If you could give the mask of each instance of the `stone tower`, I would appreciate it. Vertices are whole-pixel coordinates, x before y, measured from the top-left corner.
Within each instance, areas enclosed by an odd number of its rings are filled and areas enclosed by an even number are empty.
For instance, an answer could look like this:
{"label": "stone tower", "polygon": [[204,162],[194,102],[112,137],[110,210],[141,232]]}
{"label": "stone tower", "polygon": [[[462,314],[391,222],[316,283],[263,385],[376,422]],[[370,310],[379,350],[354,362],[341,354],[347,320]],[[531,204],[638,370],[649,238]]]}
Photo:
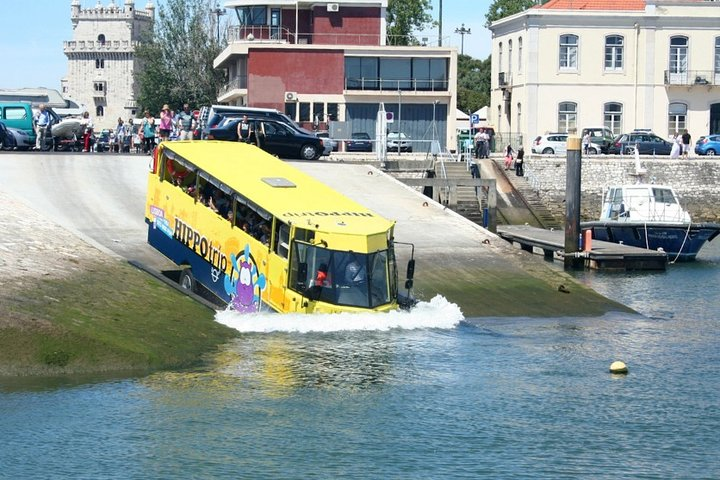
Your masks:
{"label": "stone tower", "polygon": [[138,65],[134,55],[135,48],[143,35],[152,33],[155,9],[152,0],[147,0],[145,10],[135,10],[135,0],[125,0],[122,6],[116,5],[116,0],[111,0],[107,6],[103,6],[100,0],[92,8],[82,8],[80,0],[71,0],[71,19],[73,27],[73,39],[64,43],[64,52],[68,59],[68,72],[62,83],[63,93],[85,104],[97,128],[115,128],[119,116],[125,120],[138,116],[136,100],[137,86],[134,75]]}

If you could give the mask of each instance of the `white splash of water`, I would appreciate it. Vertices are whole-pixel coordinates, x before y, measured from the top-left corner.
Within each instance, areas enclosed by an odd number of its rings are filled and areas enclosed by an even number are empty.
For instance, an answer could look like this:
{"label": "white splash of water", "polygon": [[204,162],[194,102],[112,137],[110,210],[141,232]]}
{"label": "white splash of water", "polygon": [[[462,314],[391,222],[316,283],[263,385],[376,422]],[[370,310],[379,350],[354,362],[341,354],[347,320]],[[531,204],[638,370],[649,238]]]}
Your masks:
{"label": "white splash of water", "polygon": [[438,294],[428,302],[420,302],[409,311],[400,310],[384,313],[350,313],[328,314],[283,314],[269,313],[243,314],[229,310],[216,312],[215,321],[241,332],[328,332],[357,330],[362,331],[384,331],[392,329],[455,328],[464,317],[459,307]]}

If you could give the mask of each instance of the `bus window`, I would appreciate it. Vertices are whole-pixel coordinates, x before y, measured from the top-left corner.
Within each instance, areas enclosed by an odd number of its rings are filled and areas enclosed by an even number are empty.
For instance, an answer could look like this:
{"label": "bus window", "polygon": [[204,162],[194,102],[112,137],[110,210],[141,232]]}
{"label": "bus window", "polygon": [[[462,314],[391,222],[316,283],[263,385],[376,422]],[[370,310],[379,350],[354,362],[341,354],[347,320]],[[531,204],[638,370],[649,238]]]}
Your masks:
{"label": "bus window", "polygon": [[290,226],[276,219],[275,221],[276,225],[276,232],[274,238],[275,244],[276,242],[275,249],[276,253],[283,258],[288,258],[289,238]]}

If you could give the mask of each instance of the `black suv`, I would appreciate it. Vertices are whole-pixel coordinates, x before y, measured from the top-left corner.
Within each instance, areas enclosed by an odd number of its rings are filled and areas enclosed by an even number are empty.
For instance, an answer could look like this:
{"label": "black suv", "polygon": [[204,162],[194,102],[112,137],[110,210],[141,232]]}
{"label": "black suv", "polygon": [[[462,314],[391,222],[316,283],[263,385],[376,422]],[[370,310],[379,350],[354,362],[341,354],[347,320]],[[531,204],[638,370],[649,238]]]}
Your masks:
{"label": "black suv", "polygon": [[[255,141],[259,147],[268,152],[282,158],[298,158],[306,160],[313,160],[319,158],[325,151],[323,140],[313,134],[307,134],[299,130],[295,130],[280,121],[258,118],[248,118],[256,135]],[[222,126],[210,129],[207,139],[212,140],[238,141],[237,126],[241,118],[225,119]]]}
{"label": "black suv", "polygon": [[629,133],[620,135],[615,138],[608,148],[608,154],[619,154],[621,153],[630,155],[634,154],[636,149],[643,155],[670,155],[672,148],[672,143],[650,132],[636,131]]}

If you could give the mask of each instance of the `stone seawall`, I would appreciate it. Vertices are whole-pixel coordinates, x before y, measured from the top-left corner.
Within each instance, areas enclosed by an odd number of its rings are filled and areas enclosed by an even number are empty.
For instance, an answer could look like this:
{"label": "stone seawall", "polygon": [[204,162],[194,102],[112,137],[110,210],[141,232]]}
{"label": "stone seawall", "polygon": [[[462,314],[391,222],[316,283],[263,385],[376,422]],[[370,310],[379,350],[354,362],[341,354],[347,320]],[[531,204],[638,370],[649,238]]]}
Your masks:
{"label": "stone seawall", "polygon": [[[672,186],[678,195],[684,208],[690,212],[694,221],[720,222],[720,159],[700,159],[680,160],[641,158],[641,167],[648,171],[640,178],[645,182]],[[583,220],[593,220],[599,217],[603,189],[612,184],[635,183],[635,159],[628,157],[603,156],[582,159],[582,197],[581,216]],[[565,214],[564,202],[565,197],[566,161],[565,157],[537,157],[533,156],[526,161],[525,171],[526,177],[543,201],[557,218],[563,218]]]}

